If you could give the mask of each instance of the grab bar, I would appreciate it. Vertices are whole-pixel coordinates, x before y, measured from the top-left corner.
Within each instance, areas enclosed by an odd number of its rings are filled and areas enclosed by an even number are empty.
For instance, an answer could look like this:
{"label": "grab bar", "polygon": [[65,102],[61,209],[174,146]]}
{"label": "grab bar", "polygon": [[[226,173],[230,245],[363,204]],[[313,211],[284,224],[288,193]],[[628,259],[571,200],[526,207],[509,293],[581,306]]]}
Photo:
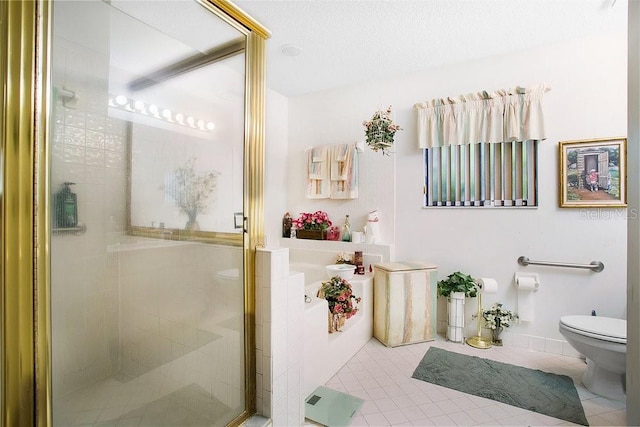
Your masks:
{"label": "grab bar", "polygon": [[562,263],[557,262],[541,261],[533,261],[528,258],[524,256],[520,256],[517,261],[520,265],[524,266],[531,265],[537,265],[550,266],[561,267],[578,268],[589,269],[595,272],[600,272],[604,270],[604,264],[599,261],[593,261],[589,264]]}

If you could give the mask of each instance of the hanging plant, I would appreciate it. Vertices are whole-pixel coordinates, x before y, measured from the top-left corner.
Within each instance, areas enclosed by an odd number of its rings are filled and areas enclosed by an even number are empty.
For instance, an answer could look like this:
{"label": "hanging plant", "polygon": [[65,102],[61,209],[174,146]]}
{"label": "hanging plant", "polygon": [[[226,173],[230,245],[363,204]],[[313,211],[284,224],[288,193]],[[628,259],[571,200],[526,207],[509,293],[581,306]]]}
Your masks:
{"label": "hanging plant", "polygon": [[370,120],[362,122],[365,130],[367,145],[375,152],[381,150],[384,155],[389,155],[388,150],[393,147],[395,132],[403,129],[398,125],[393,123],[391,116],[392,111],[391,106],[386,110],[379,110],[375,112]]}

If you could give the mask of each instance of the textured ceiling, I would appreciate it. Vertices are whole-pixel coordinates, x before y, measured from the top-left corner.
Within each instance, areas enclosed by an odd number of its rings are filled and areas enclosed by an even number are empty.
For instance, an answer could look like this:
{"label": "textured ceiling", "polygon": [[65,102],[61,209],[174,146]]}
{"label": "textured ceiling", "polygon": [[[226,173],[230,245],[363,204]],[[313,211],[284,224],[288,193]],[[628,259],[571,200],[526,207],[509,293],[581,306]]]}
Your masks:
{"label": "textured ceiling", "polygon": [[[364,81],[401,75],[447,64],[502,54],[602,32],[626,29],[627,0],[235,0],[236,4],[268,28],[273,33],[267,44],[267,85],[288,97],[352,84]],[[294,57],[283,56],[280,49],[287,44],[298,45],[303,53]]]}

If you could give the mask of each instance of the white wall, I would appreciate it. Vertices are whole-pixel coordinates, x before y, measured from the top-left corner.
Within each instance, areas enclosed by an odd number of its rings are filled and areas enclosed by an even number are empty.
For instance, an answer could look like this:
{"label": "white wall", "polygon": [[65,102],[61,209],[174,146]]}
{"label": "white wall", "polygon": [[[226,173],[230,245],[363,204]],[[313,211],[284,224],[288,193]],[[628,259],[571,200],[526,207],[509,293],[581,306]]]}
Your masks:
{"label": "white wall", "polygon": [[278,246],[278,241],[281,236],[282,228],[282,219],[287,209],[286,185],[289,175],[288,138],[288,99],[277,92],[267,89],[266,94],[265,158],[265,239],[266,247]]}
{"label": "white wall", "polygon": [[[558,141],[620,136],[626,135],[626,62],[627,56],[626,23],[621,22],[619,32],[512,54],[443,67],[391,80],[367,82],[359,85],[289,99],[289,187],[287,203],[293,213],[323,209],[340,224],[346,212],[360,222],[368,210],[379,207],[383,222],[383,234],[386,242],[395,244],[396,260],[419,260],[438,264],[440,279],[459,269],[476,277],[495,277],[501,289],[495,298],[485,297],[485,306],[497,300],[514,309],[516,302],[516,292],[512,285],[514,272],[521,270],[540,273],[541,288],[536,295],[535,322],[517,324],[511,332],[553,339],[561,339],[557,326],[560,315],[574,313],[589,314],[593,308],[603,316],[625,317],[626,255],[626,209],[559,209],[558,204]],[[544,104],[548,139],[539,145],[539,208],[522,209],[422,208],[422,151],[417,148],[414,103],[429,99],[516,86],[529,86],[543,82],[553,89],[545,95]],[[396,134],[396,153],[390,158],[368,151],[362,156],[360,198],[354,201],[308,200],[304,198],[304,147],[365,139],[361,121],[369,118],[376,108],[393,105],[396,121],[405,129]],[[606,266],[602,273],[546,267],[519,267],[516,261],[521,254],[534,259],[585,263],[600,259]]]}

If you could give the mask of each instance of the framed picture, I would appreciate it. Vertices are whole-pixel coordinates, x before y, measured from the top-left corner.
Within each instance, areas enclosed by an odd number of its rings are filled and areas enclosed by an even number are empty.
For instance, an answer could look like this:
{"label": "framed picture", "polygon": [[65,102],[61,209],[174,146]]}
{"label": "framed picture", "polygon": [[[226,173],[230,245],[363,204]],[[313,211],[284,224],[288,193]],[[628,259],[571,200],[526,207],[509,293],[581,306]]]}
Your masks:
{"label": "framed picture", "polygon": [[600,207],[627,207],[626,190],[626,137],[569,141],[559,142],[559,157],[560,207],[567,208]]}

